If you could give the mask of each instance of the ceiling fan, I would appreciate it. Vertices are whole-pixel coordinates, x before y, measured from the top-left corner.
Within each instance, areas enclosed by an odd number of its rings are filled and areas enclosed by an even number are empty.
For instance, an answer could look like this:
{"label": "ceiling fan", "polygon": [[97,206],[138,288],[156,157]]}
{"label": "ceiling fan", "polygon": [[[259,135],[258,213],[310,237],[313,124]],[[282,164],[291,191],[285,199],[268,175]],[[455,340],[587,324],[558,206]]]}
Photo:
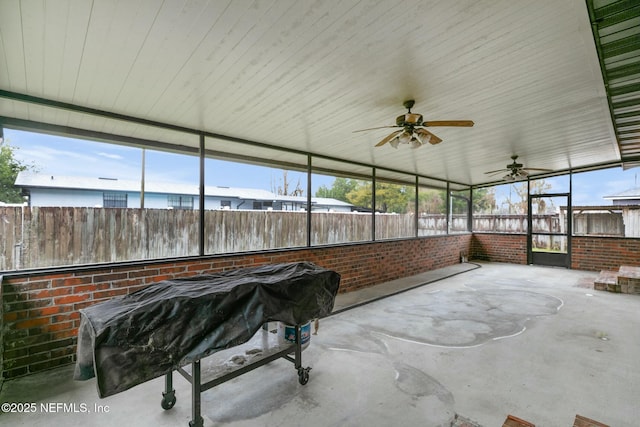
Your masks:
{"label": "ceiling fan", "polygon": [[506,166],[506,168],[487,172],[484,174],[491,175],[495,175],[499,173],[509,172],[502,178],[506,181],[516,181],[525,179],[529,176],[529,172],[550,172],[550,169],[534,168],[525,168],[523,164],[516,161],[518,157],[517,155],[512,155],[511,158],[514,161]]}
{"label": "ceiling fan", "polygon": [[401,128],[392,133],[376,144],[376,148],[389,142],[392,147],[397,148],[399,144],[408,144],[413,148],[417,148],[427,143],[434,145],[439,143],[443,140],[424,128],[426,127],[443,126],[470,127],[474,125],[474,121],[466,120],[434,121],[424,121],[421,114],[412,113],[411,109],[416,101],[408,100],[402,104],[409,111],[405,114],[401,115],[396,118],[396,125],[384,126],[360,130],[353,132],[359,132],[387,128]]}

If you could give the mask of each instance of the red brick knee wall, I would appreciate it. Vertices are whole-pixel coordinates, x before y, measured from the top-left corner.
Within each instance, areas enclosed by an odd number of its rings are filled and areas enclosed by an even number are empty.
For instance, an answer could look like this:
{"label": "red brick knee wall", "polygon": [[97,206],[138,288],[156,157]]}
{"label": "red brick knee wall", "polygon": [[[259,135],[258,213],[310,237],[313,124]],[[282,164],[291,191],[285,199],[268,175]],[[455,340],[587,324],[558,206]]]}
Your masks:
{"label": "red brick knee wall", "polygon": [[518,264],[527,264],[527,236],[522,234],[510,234],[474,233],[471,242],[471,249],[469,255],[471,259],[485,260],[495,262],[502,262]]}
{"label": "red brick knee wall", "polygon": [[621,265],[634,266],[640,266],[640,239],[632,238],[592,237],[572,237],[571,269],[575,269],[588,271],[617,270]]}
{"label": "red brick knee wall", "polygon": [[[571,269],[588,271],[617,270],[621,265],[640,266],[640,239],[632,238],[598,237],[582,237],[572,236],[571,263]],[[526,235],[518,234],[508,234],[474,233],[471,241],[470,258],[498,262],[503,262],[519,264],[527,264],[527,240]]]}
{"label": "red brick knee wall", "polygon": [[447,266],[460,262],[460,251],[470,251],[471,234],[463,234],[414,239],[352,244],[343,246],[283,250],[227,256],[214,256],[206,258],[77,269],[53,274],[13,275],[5,276],[2,284],[3,322],[2,328],[3,342],[2,378],[11,378],[75,362],[76,338],[79,323],[79,309],[118,296],[128,294],[160,280],[216,271],[273,263],[307,261],[339,272],[342,276],[340,292],[345,292]]}

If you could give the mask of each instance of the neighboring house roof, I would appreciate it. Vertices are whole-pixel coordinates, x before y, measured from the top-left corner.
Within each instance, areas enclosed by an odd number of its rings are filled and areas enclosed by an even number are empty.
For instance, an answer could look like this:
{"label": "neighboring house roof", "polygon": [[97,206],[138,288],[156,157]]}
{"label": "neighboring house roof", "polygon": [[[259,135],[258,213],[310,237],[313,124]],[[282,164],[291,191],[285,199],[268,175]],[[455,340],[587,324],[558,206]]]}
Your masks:
{"label": "neighboring house roof", "polygon": [[602,198],[609,200],[621,200],[636,199],[640,199],[640,187],[635,187],[637,188],[632,188],[622,192],[616,195],[606,196]]}
{"label": "neighboring house roof", "polygon": [[[15,185],[24,188],[49,188],[108,191],[138,192],[142,189],[140,181],[108,178],[91,177],[48,175],[22,172],[16,178]],[[267,190],[210,186],[205,186],[205,196],[212,196],[261,200],[273,200],[274,194]],[[147,181],[145,185],[145,193],[199,195],[199,185],[184,184],[165,182],[155,182]]]}
{"label": "neighboring house roof", "polygon": [[[312,197],[312,203],[317,205],[328,206],[326,205],[335,206],[339,206],[350,207],[354,205],[337,199],[330,198],[316,197]],[[306,203],[306,196],[292,196],[274,195],[278,201],[289,202]]]}
{"label": "neighboring house roof", "polygon": [[[66,189],[108,191],[139,192],[141,188],[141,181],[94,177],[68,176],[50,175],[27,172],[19,172],[14,185],[23,188],[49,188]],[[306,196],[285,196],[277,195],[269,191],[260,189],[217,186],[205,186],[205,196],[257,200],[265,200],[289,202],[306,203]],[[174,194],[199,196],[199,185],[146,181],[145,186],[145,193]],[[353,206],[350,204],[336,199],[326,198],[312,198],[312,203],[321,205],[340,206]]]}
{"label": "neighboring house roof", "polygon": [[312,201],[317,204],[320,205],[329,205],[342,206],[349,207],[353,206],[352,204],[339,200],[331,198],[316,197],[312,197]]}

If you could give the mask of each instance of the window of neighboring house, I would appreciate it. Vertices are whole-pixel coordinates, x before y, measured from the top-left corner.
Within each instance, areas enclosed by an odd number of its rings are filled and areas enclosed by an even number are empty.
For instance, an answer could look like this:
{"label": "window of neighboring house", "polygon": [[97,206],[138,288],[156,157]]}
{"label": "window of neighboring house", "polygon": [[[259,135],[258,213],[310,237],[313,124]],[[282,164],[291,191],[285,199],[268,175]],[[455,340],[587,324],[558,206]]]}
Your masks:
{"label": "window of neighboring house", "polygon": [[103,193],[103,208],[127,208],[127,193]]}
{"label": "window of neighboring house", "polygon": [[192,196],[168,195],[168,207],[175,209],[187,209],[192,210],[194,205],[194,197]]}
{"label": "window of neighboring house", "polygon": [[231,201],[229,200],[221,200],[220,204],[221,208],[226,209],[230,209],[231,207]]}
{"label": "window of neighboring house", "polygon": [[253,204],[253,209],[256,210],[262,210],[266,209],[274,207],[273,206],[273,202],[271,201],[254,201]]}

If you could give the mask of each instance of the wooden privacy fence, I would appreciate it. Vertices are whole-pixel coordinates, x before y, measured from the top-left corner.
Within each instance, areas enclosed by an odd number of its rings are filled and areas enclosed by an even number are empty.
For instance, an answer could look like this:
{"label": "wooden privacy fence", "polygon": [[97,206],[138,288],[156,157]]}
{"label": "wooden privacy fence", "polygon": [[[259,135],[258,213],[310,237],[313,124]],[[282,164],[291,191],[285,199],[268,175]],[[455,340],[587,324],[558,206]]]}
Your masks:
{"label": "wooden privacy fence", "polygon": [[[199,210],[48,207],[0,207],[0,271],[70,265],[88,264],[197,255],[199,243]],[[291,247],[302,247],[306,245],[307,212],[239,210],[211,210],[205,212],[205,235],[204,248],[206,255]],[[342,213],[312,212],[311,229],[311,245],[321,245],[372,240],[371,213]],[[413,214],[375,214],[375,240],[415,236],[415,222]],[[486,231],[519,233],[526,232],[526,215],[474,215],[474,231]],[[421,215],[418,220],[418,236],[447,233],[447,216],[438,214]],[[454,232],[467,231],[466,215],[456,215],[451,219],[450,230]],[[536,221],[536,228],[557,224],[557,219],[544,217]]]}
{"label": "wooden privacy fence", "polygon": [[476,231],[496,232],[505,233],[527,233],[527,215],[514,215],[500,214],[496,215],[484,214],[482,215],[473,215],[473,230]]}
{"label": "wooden privacy fence", "polygon": [[[47,207],[0,207],[0,231],[2,235],[0,250],[0,271],[68,265],[73,265],[198,255],[200,211],[194,210]],[[307,241],[306,230],[307,216],[305,212],[237,210],[211,210],[205,212],[205,254],[241,252],[255,250],[305,246]],[[311,244],[317,245],[371,240],[371,214],[353,213],[312,213]],[[381,239],[414,235],[412,215],[391,215],[377,214],[376,219],[376,237]]]}

